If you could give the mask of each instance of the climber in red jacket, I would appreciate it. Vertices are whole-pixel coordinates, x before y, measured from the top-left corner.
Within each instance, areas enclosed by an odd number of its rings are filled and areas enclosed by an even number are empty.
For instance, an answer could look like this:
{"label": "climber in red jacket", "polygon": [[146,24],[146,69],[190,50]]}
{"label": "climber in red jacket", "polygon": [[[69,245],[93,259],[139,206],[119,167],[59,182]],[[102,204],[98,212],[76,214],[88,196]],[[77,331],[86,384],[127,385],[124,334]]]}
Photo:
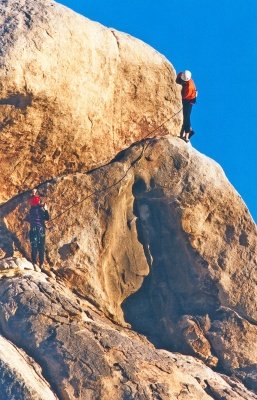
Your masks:
{"label": "climber in red jacket", "polygon": [[30,198],[29,199],[29,204],[32,208],[32,206],[36,206],[40,204],[41,201],[36,188],[35,187],[32,191],[32,194]]}
{"label": "climber in red jacket", "polygon": [[[29,236],[31,247],[31,260],[36,269],[36,270],[40,270],[43,267],[45,254],[45,238],[46,226],[45,222],[49,220],[49,214],[48,209],[46,204],[41,204],[41,199],[37,192],[37,188],[32,190],[32,195],[29,200],[30,208],[29,213],[24,220],[30,223],[30,229]],[[39,258],[39,269],[37,265],[37,258]]]}
{"label": "climber in red jacket", "polygon": [[182,93],[183,115],[183,123],[180,136],[187,142],[188,142],[190,138],[194,133],[191,127],[191,123],[190,118],[193,104],[195,104],[197,95],[197,91],[194,82],[191,77],[192,75],[190,71],[186,70],[184,72],[180,72],[177,76],[176,83],[182,85]]}

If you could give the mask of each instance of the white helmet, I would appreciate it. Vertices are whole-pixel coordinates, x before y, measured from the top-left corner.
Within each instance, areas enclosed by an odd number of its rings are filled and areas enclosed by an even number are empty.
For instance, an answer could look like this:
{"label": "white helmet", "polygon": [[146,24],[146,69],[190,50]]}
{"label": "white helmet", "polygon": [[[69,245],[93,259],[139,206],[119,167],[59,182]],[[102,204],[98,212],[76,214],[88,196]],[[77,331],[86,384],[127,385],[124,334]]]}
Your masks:
{"label": "white helmet", "polygon": [[189,70],[185,70],[181,75],[181,79],[184,81],[188,81],[190,80],[192,75],[190,71]]}

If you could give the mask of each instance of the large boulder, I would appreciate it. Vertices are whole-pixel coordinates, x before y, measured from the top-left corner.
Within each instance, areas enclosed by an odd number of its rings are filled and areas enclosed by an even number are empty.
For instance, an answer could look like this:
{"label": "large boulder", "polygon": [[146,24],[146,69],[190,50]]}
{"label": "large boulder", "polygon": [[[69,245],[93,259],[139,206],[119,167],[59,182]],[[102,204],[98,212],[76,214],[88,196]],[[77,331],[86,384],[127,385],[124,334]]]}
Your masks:
{"label": "large boulder", "polygon": [[[76,173],[61,177],[40,187],[41,193],[49,201],[52,220],[49,224],[47,258],[52,271],[76,294],[89,301],[113,320],[124,326],[129,322],[135,330],[144,334],[158,347],[197,356],[212,367],[220,366],[225,372],[252,380],[253,369],[257,359],[257,351],[254,346],[256,335],[256,299],[253,295],[256,289],[255,279],[256,253],[256,228],[244,203],[228,181],[219,165],[187,145],[179,138],[151,139],[135,145],[121,154],[111,163],[86,174]],[[22,194],[20,201],[16,198],[6,204],[5,220],[11,232],[19,234],[20,248],[23,253],[29,252],[23,220],[28,208]],[[247,332],[238,334],[242,321]],[[227,316],[231,314],[238,315],[239,320]],[[248,289],[242,290],[246,284]]]}
{"label": "large boulder", "polygon": [[[41,273],[23,270],[23,260],[15,259],[12,263],[20,266],[20,270],[13,278],[0,279],[0,330],[15,343],[16,347],[7,343],[6,352],[10,352],[8,360],[1,349],[1,345],[4,340],[0,335],[0,365],[1,396],[7,393],[5,400],[18,399],[23,400],[32,399],[91,400],[130,399],[151,400],[160,399],[165,400],[176,399],[193,400],[197,399],[256,400],[257,396],[234,379],[216,373],[199,361],[190,357],[155,349],[144,337],[130,330],[118,326],[110,321],[91,304],[78,298],[63,285]],[[34,383],[34,392],[29,393],[31,378],[38,374],[46,387],[40,398],[36,394],[45,387],[39,382]],[[8,370],[3,360],[21,373],[19,377],[9,374],[7,379]],[[36,371],[29,371],[25,361],[32,365],[32,359],[37,360]],[[23,360],[17,360],[20,352],[23,356]],[[23,370],[19,370],[22,366],[21,361],[24,365]],[[17,345],[24,350],[17,350]],[[18,390],[22,386],[23,392]],[[11,392],[12,387],[16,390]],[[2,391],[6,388],[10,390]]]}
{"label": "large boulder", "polygon": [[[165,58],[140,41],[92,22],[51,1],[36,0],[6,0],[0,6],[1,30],[1,106],[0,248],[0,327],[14,360],[7,360],[6,352],[0,352],[0,378],[7,397],[38,398],[42,389],[49,398],[71,399],[197,399],[256,399],[255,395],[239,383],[238,378],[250,389],[256,391],[257,360],[256,335],[256,280],[257,250],[256,227],[243,201],[228,181],[219,165],[177,138],[181,125],[181,105],[179,89],[175,84],[175,71]],[[24,221],[28,210],[28,188],[36,185],[49,206],[51,220],[48,224],[46,262],[41,272],[35,272],[33,266],[21,257],[29,259],[28,226]],[[28,377],[19,379],[23,366],[19,356],[24,356]],[[214,373],[207,365],[234,377],[230,378]],[[170,133],[168,139],[152,137]],[[30,369],[39,370],[35,376]]]}
{"label": "large boulder", "polygon": [[[174,84],[175,78],[174,68],[163,56],[146,44],[126,34],[115,31],[93,22],[50,0],[9,0],[1,3],[0,8],[1,33],[0,38],[0,79],[1,83],[0,114],[1,139],[0,143],[1,165],[0,185],[1,189],[0,201],[6,200],[18,192],[23,191],[46,180],[71,171],[86,171],[111,160],[120,150],[154,130],[168,118],[181,109],[179,88]],[[181,114],[178,113],[168,125],[174,135],[178,135],[181,123]]]}

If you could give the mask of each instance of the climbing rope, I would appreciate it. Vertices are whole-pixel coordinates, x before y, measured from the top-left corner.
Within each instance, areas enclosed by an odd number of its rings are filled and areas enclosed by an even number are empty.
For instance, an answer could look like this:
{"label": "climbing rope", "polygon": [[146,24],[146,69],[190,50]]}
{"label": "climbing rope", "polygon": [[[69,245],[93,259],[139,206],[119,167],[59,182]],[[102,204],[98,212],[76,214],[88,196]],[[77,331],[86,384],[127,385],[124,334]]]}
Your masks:
{"label": "climbing rope", "polygon": [[[81,204],[90,198],[97,194],[100,195],[100,194],[109,192],[111,189],[118,185],[125,179],[129,172],[134,166],[137,162],[138,163],[143,156],[146,150],[149,145],[149,143],[145,144],[144,142],[143,148],[139,156],[134,160],[132,162],[125,172],[124,172],[123,176],[111,185],[107,187],[97,191],[94,191],[89,194],[83,198],[79,201],[66,208],[66,209],[48,221],[48,223],[52,222],[55,220],[59,218],[73,208]],[[161,125],[156,128],[143,137],[140,141],[141,142],[161,129],[165,124],[171,120],[182,111],[183,107],[182,108],[170,117],[164,121]],[[157,138],[155,134],[153,138]]]}
{"label": "climbing rope", "polygon": [[[124,173],[119,179],[109,186],[100,190],[93,191],[91,192],[80,200],[72,204],[60,213],[56,215],[56,216],[49,220],[47,224],[51,223],[65,214],[75,207],[81,204],[89,199],[95,195],[106,194],[113,188],[118,185],[125,179],[129,172],[134,166],[134,165],[140,161],[144,154],[150,143],[148,142],[149,143],[144,143],[143,146],[142,150],[138,157],[136,157],[136,159],[132,161],[130,165]],[[163,123],[143,137],[140,141],[141,142],[148,138],[150,136],[154,135],[153,138],[157,138],[156,132],[158,132],[166,123],[170,121],[177,115],[182,111],[183,107],[182,108],[170,117],[166,119]],[[20,237],[24,232],[23,231],[18,234],[15,234],[16,238]],[[52,228],[51,226],[50,229]]]}

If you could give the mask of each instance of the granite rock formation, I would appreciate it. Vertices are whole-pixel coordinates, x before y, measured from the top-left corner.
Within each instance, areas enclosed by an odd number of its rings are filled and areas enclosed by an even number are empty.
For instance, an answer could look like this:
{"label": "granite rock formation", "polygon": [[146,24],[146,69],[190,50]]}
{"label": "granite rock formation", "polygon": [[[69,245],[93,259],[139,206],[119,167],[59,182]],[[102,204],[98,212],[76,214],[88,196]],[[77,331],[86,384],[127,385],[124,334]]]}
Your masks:
{"label": "granite rock formation", "polygon": [[[199,153],[179,139],[170,137],[169,139],[151,139],[132,146],[107,165],[87,173],[76,173],[61,177],[40,186],[41,195],[48,199],[53,220],[49,223],[47,254],[49,266],[45,269],[56,289],[28,287],[25,279],[10,277],[10,268],[3,267],[6,277],[0,297],[2,312],[0,325],[6,337],[34,357],[37,363],[45,365],[44,353],[50,354],[61,363],[68,357],[62,343],[61,356],[55,348],[57,342],[65,343],[65,332],[60,333],[60,339],[47,320],[43,319],[29,306],[34,296],[40,303],[40,294],[32,294],[33,290],[46,292],[51,305],[33,305],[44,315],[48,316],[51,309],[58,327],[71,324],[75,330],[85,329],[72,320],[77,311],[67,310],[72,318],[63,315],[59,308],[67,308],[61,295],[63,290],[68,291],[80,302],[85,302],[86,308],[81,307],[78,312],[87,314],[88,305],[112,326],[111,331],[115,335],[114,330],[136,336],[128,327],[129,322],[134,331],[144,334],[157,348],[179,352],[197,357],[207,365],[242,380],[249,389],[255,390],[255,375],[256,353],[254,346],[256,334],[254,300],[252,294],[255,288],[254,273],[256,261],[253,250],[256,246],[256,228],[242,200],[227,180],[222,170],[216,163]],[[11,232],[22,233],[17,239],[22,255],[28,252],[23,218],[29,208],[22,193],[20,200],[16,198],[2,206],[6,224]],[[63,368],[50,367],[53,360],[46,365],[49,375],[60,386],[64,376],[55,376],[54,370],[63,371]],[[57,396],[71,396],[72,383],[65,383],[63,391],[56,390]],[[227,234],[236,215],[237,221],[232,238]],[[91,398],[87,386],[77,396]],[[98,389],[94,385],[93,392],[104,399],[100,383]],[[77,350],[72,350],[70,335],[65,329],[68,342],[67,347],[77,355]],[[243,279],[249,290],[238,292],[239,284],[243,285]],[[38,340],[37,335],[50,346],[49,352]],[[21,284],[24,288],[25,296],[17,296]],[[79,345],[81,350],[94,346],[88,343]],[[29,327],[21,327],[24,317]],[[124,392],[114,395],[121,399],[125,396]],[[93,356],[96,363],[99,356],[95,350]],[[26,348],[27,337],[32,347]],[[98,338],[103,336],[96,330],[95,334]],[[36,338],[29,337],[31,329]],[[136,396],[144,398],[140,390]],[[19,301],[24,309],[19,312]],[[42,354],[36,353],[42,345]],[[247,394],[245,398],[252,398],[253,394]],[[171,394],[164,392],[163,399]],[[145,398],[155,398],[148,393]],[[73,381],[70,372],[65,373]],[[242,244],[242,235],[247,239]]]}
{"label": "granite rock formation", "polygon": [[[0,320],[1,332],[15,343],[15,347],[8,342],[7,352],[10,346],[14,347],[8,357],[8,370],[0,347],[0,379],[7,388],[6,392],[1,392],[5,399],[94,399],[140,399],[144,400],[153,399],[200,399],[204,400],[222,398],[232,400],[257,399],[256,395],[245,388],[238,380],[214,372],[200,361],[191,357],[156,349],[143,336],[114,323],[89,302],[73,294],[63,282],[49,277],[44,274],[21,268],[15,276],[0,280]],[[28,385],[33,371],[28,375],[28,366],[18,374],[17,359],[22,352],[23,360],[32,365],[39,377],[30,393]],[[5,263],[8,272],[22,266],[23,260],[17,259],[12,261],[12,268],[3,261],[0,268],[5,271]],[[41,384],[45,391],[43,395],[39,391]],[[18,391],[21,384],[26,393]],[[33,356],[33,362],[28,356]],[[26,379],[23,385],[24,374]],[[50,383],[46,386],[45,380]]]}
{"label": "granite rock formation", "polygon": [[[175,84],[175,71],[165,58],[143,43],[129,36],[92,22],[51,1],[36,0],[6,0],[0,5],[1,27],[1,108],[0,245],[0,388],[3,399],[117,400],[178,399],[257,399],[256,296],[256,272],[257,258],[256,227],[243,201],[228,181],[219,165],[177,138],[181,125],[179,88]],[[30,186],[37,186],[42,200],[47,201],[52,221],[48,222],[46,263],[41,271],[37,271],[29,261],[28,226],[24,220],[29,208],[28,200]],[[155,129],[173,115],[172,119],[160,129]]]}
{"label": "granite rock formation", "polygon": [[26,353],[12,344],[2,336],[0,338],[0,389],[1,399],[18,399],[53,400],[57,400],[57,398],[52,391],[48,384],[44,379],[42,375],[40,366],[36,364],[34,360],[28,357]]}
{"label": "granite rock formation", "polygon": [[[1,30],[0,79],[1,83],[0,116],[1,140],[0,146],[1,160],[1,201],[6,200],[21,190],[25,190],[48,179],[74,171],[84,171],[105,163],[112,159],[118,152],[160,125],[167,116],[176,113],[180,108],[180,90],[175,84],[175,70],[164,57],[144,43],[127,35],[93,22],[50,0],[9,0],[2,2],[0,9]],[[176,136],[180,127],[181,116],[179,113],[170,123],[170,127]]]}

